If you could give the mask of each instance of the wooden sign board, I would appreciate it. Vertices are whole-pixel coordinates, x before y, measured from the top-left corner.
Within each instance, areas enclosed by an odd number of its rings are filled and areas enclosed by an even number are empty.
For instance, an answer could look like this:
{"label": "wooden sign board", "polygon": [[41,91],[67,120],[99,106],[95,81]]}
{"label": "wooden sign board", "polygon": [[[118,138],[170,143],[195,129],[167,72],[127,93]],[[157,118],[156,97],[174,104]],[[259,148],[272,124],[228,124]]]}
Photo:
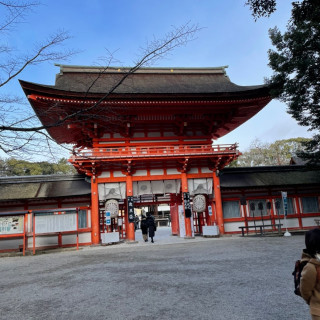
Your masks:
{"label": "wooden sign board", "polygon": [[76,231],[77,229],[77,214],[75,213],[67,213],[67,214],[41,215],[36,215],[35,218],[35,233],[50,233],[55,232]]}
{"label": "wooden sign board", "polygon": [[24,217],[22,216],[7,216],[3,217],[0,217],[0,234],[18,234],[23,233],[23,229]]}

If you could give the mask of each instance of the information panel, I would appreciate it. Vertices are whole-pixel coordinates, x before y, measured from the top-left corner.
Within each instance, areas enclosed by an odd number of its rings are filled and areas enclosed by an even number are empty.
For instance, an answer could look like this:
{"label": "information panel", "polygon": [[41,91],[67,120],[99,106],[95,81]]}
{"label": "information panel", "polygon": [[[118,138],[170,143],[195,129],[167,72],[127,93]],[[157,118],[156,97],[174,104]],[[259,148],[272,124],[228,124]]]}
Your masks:
{"label": "information panel", "polygon": [[184,192],[183,194],[184,206],[185,212],[185,216],[186,218],[190,218],[191,216],[191,211],[190,196],[189,192]]}
{"label": "information panel", "polygon": [[23,233],[23,227],[24,217],[22,216],[8,216],[4,217],[0,217],[0,234],[16,234]]}
{"label": "information panel", "polygon": [[111,212],[109,211],[105,211],[105,225],[111,225]]}
{"label": "information panel", "polygon": [[68,213],[66,214],[62,214],[44,215],[46,214],[39,215],[35,215],[35,233],[50,233],[55,232],[76,231],[77,229],[77,217],[76,213]]}
{"label": "information panel", "polygon": [[128,218],[129,222],[133,222],[135,221],[134,206],[133,196],[129,196],[127,197],[128,211]]}

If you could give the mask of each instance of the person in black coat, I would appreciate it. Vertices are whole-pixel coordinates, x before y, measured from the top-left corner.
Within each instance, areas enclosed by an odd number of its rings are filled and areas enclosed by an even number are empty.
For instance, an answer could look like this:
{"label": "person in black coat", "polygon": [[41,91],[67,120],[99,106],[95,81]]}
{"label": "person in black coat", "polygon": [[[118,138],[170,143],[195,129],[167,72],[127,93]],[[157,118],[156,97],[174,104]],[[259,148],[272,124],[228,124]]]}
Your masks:
{"label": "person in black coat", "polygon": [[141,221],[141,228],[143,239],[146,243],[148,240],[148,226],[147,221],[145,216],[143,214]]}
{"label": "person in black coat", "polygon": [[156,226],[154,218],[151,213],[152,212],[148,212],[147,214],[147,218],[146,219],[149,231],[149,237],[151,238],[151,242],[154,243],[153,237],[155,236]]}

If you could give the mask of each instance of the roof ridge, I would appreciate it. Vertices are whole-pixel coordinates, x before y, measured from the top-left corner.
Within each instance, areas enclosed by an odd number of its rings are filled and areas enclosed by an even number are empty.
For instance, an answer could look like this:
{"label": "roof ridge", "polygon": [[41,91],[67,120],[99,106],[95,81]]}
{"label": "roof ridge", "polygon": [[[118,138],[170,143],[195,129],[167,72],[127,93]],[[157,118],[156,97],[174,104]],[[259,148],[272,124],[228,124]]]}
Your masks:
{"label": "roof ridge", "polygon": [[[204,73],[221,73],[226,75],[226,71],[225,69],[229,67],[228,66],[208,67],[142,67],[137,69],[134,73],[178,73],[197,73],[197,71]],[[54,65],[60,67],[60,74],[67,72],[84,72],[88,73],[90,72],[94,73],[102,69],[104,73],[125,73],[129,71],[135,67],[125,66],[94,66],[76,65],[72,65],[56,64]]]}
{"label": "roof ridge", "polygon": [[7,184],[26,183],[35,183],[48,182],[72,180],[85,180],[85,179],[84,175],[79,175],[75,174],[73,175],[41,175],[21,176],[14,176],[0,177],[0,184]]}

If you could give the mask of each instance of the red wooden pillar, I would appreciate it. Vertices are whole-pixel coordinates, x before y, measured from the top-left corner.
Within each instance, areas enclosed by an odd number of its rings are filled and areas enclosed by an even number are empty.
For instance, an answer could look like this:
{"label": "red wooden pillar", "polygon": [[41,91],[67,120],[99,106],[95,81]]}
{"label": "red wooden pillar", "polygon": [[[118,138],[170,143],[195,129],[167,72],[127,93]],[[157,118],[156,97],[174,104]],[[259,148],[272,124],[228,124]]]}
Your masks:
{"label": "red wooden pillar", "polygon": [[62,247],[62,234],[60,231],[58,234],[58,246],[59,248]]}
{"label": "red wooden pillar", "polygon": [[220,234],[224,234],[225,232],[224,227],[223,216],[222,203],[220,185],[220,180],[216,170],[213,173],[213,181],[214,193],[216,209],[216,214],[217,224],[219,228]]}
{"label": "red wooden pillar", "polygon": [[[275,214],[273,209],[273,205],[272,198],[268,198],[266,204],[268,204],[268,202],[269,202],[271,206],[269,211],[267,208],[267,212],[269,213],[271,222],[274,226],[276,222],[275,219],[276,219]],[[275,230],[277,229],[275,225],[273,228]]]}
{"label": "red wooden pillar", "polygon": [[27,225],[28,221],[27,223],[28,215],[28,213],[25,213],[24,217],[23,234],[23,256],[25,256],[25,252],[27,247],[27,240],[28,242],[27,238],[28,224]]}
{"label": "red wooden pillar", "polygon": [[[126,234],[126,239],[129,241],[135,241],[135,231],[134,222],[129,222],[129,215],[127,211],[126,218],[126,227],[127,225]],[[132,196],[133,194],[132,176],[131,175],[127,175],[126,178],[126,190],[127,196]]]}
{"label": "red wooden pillar", "polygon": [[244,218],[245,225],[247,228],[248,224],[248,216],[247,205],[241,205],[241,206],[243,210]]}
{"label": "red wooden pillar", "polygon": [[296,205],[297,212],[296,212],[298,216],[299,228],[302,229],[303,229],[302,216],[300,208],[299,200],[298,197],[294,197],[293,200],[294,203],[295,201],[295,207]]}
{"label": "red wooden pillar", "polygon": [[174,194],[171,193],[170,196],[170,207],[171,225],[171,229],[172,235],[178,235],[179,233],[179,222],[178,203],[178,197]]}
{"label": "red wooden pillar", "polygon": [[98,184],[96,181],[95,177],[92,177],[91,182],[91,232],[92,244],[97,246],[100,242],[100,228],[99,223],[100,225],[99,211],[99,207],[98,188]]}
{"label": "red wooden pillar", "polygon": [[[187,174],[184,172],[181,173],[181,178],[182,192],[188,192]],[[185,223],[186,237],[192,237],[191,220],[190,218],[185,217]]]}

